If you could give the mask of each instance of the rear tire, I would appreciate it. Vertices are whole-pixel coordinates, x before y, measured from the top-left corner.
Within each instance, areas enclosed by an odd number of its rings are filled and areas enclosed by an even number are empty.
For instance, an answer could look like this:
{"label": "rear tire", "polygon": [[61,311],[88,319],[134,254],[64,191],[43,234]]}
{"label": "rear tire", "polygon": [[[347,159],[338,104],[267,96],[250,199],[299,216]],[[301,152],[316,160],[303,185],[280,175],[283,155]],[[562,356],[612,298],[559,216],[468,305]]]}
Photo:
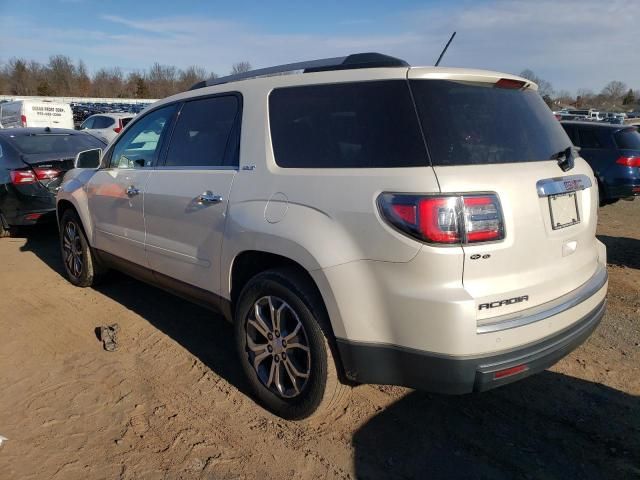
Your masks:
{"label": "rear tire", "polygon": [[0,213],[0,238],[3,238],[10,237],[11,233],[7,224],[1,212]]}
{"label": "rear tire", "polygon": [[314,289],[308,285],[308,280],[292,269],[278,269],[260,273],[250,280],[240,294],[235,311],[235,333],[236,345],[243,369],[258,400],[271,412],[285,419],[297,420],[322,417],[338,409],[347,400],[350,388],[339,381],[336,365],[330,344],[331,338],[326,311]]}
{"label": "rear tire", "polygon": [[69,281],[73,284],[79,287],[89,287],[94,286],[102,273],[93,251],[88,242],[81,222],[75,211],[68,209],[63,213],[60,223],[60,245],[62,257],[66,275]]}

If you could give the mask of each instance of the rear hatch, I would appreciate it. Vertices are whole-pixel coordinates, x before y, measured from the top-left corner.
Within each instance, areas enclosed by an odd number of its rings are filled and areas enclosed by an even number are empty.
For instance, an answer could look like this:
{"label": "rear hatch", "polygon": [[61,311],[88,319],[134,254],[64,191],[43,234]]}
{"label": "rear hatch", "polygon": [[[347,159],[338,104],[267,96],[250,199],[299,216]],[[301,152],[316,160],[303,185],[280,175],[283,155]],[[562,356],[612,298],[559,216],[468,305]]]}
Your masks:
{"label": "rear hatch", "polygon": [[442,193],[496,193],[501,206],[504,225],[504,240],[463,246],[465,256],[463,278],[464,288],[476,299],[478,324],[487,323],[493,318],[551,301],[576,289],[589,280],[598,270],[598,249],[595,234],[597,219],[597,189],[591,168],[571,150],[571,141],[533,86],[518,77],[505,78],[484,72],[443,76],[432,69],[410,69],[408,75],[433,164]]}

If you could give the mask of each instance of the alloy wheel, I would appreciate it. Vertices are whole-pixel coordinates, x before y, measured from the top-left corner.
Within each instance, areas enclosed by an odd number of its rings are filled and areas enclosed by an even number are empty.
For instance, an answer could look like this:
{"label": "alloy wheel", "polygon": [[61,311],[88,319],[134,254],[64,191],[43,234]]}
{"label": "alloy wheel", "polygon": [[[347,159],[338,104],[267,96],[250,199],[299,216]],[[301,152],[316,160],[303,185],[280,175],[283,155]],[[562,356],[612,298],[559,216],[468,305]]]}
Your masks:
{"label": "alloy wheel", "polygon": [[68,272],[76,278],[81,276],[83,269],[83,262],[82,247],[79,229],[75,223],[70,221],[65,226],[63,234],[63,259]]}
{"label": "alloy wheel", "polygon": [[273,296],[264,296],[257,300],[247,315],[245,328],[247,352],[249,360],[262,384],[271,391],[282,398],[294,398],[302,393],[308,381],[311,370],[311,356],[307,334],[297,314],[290,305],[280,298]]}

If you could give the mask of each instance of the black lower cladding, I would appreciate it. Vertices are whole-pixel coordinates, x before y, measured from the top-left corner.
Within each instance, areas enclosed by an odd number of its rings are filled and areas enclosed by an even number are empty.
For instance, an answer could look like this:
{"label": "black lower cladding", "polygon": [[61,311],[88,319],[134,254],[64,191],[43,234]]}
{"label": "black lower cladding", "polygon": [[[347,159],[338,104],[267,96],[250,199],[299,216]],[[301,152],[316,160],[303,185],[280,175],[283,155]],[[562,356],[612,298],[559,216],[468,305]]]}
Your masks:
{"label": "black lower cladding", "polygon": [[[336,340],[346,377],[356,382],[365,383],[399,385],[437,393],[452,394],[462,394],[491,389],[520,379],[548,368],[582,344],[596,328],[604,315],[606,300],[603,300],[599,305],[573,325],[548,337],[530,344],[493,355],[476,357],[462,357],[448,356],[390,345],[353,342],[341,339]],[[505,369],[525,364],[527,370],[495,380],[494,373]]]}

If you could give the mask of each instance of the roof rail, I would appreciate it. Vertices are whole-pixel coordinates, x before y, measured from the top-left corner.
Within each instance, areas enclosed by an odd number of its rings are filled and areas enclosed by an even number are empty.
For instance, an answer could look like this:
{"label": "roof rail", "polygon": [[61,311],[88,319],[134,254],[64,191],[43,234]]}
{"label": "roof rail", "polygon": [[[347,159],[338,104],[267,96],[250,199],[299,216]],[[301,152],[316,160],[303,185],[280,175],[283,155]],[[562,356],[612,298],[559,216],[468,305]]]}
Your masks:
{"label": "roof rail", "polygon": [[401,59],[386,55],[372,52],[373,53],[359,53],[346,56],[299,62],[248,71],[241,73],[218,78],[214,78],[196,83],[189,89],[191,90],[243,80],[257,77],[275,75],[301,70],[305,73],[351,69],[397,67],[406,67],[410,66],[407,62]]}

